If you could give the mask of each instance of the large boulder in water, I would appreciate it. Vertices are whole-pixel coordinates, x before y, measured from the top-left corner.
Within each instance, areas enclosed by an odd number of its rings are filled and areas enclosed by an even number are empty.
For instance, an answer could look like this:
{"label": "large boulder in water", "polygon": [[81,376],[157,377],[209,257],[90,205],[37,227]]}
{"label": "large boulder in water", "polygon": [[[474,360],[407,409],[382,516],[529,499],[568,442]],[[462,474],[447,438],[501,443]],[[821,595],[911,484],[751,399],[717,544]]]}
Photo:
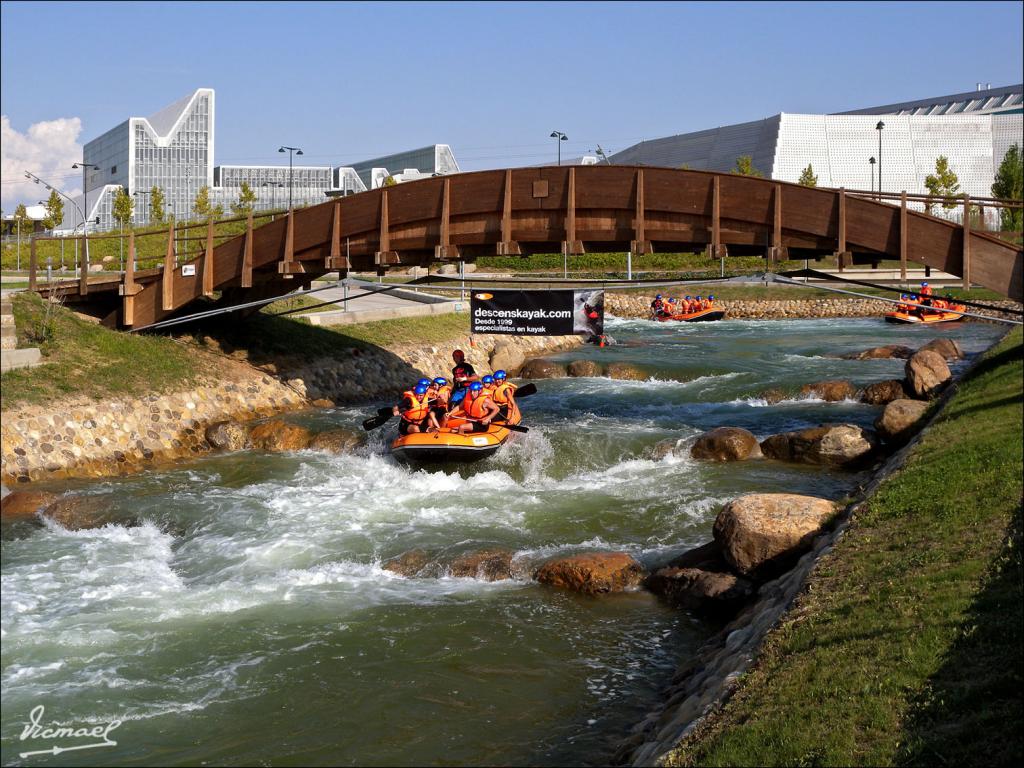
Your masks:
{"label": "large boulder in water", "polygon": [[605,375],[612,379],[642,381],[646,381],[649,377],[649,375],[634,365],[628,363],[614,362],[607,365],[605,369]]}
{"label": "large boulder in water", "polygon": [[570,362],[567,369],[569,376],[574,377],[599,377],[603,375],[602,367],[594,361],[590,360],[575,360]]}
{"label": "large boulder in water", "polygon": [[740,575],[764,575],[786,567],[793,558],[809,548],[814,538],[832,518],[837,511],[836,504],[826,499],[794,494],[747,494],[728,503],[717,516],[713,529],[714,540],[720,545],[724,557]]}
{"label": "large boulder in water", "polygon": [[237,421],[230,420],[217,422],[205,427],[205,437],[208,443],[217,450],[236,451],[242,450],[248,445],[248,433],[245,427]]}
{"label": "large boulder in water", "polygon": [[491,353],[489,359],[489,363],[492,371],[504,370],[511,375],[518,371],[526,360],[524,352],[517,346],[506,342],[499,342]]}
{"label": "large boulder in water", "polygon": [[836,402],[848,399],[853,399],[856,395],[857,390],[850,382],[841,380],[830,380],[805,385],[801,387],[800,394],[803,397],[815,396],[828,402]]}
{"label": "large boulder in water", "polygon": [[760,443],[760,447],[766,457],[779,460],[831,466],[855,466],[869,459],[877,444],[874,433],[859,426],[850,424],[827,425],[770,436]]}
{"label": "large boulder in water", "polygon": [[312,449],[337,454],[349,453],[365,444],[366,440],[365,435],[343,428],[337,428],[318,433],[311,438],[308,447]]}
{"label": "large boulder in water", "polygon": [[582,554],[552,560],[544,564],[535,572],[534,577],[538,582],[551,586],[587,594],[599,594],[622,591],[637,586],[645,576],[643,567],[629,554],[622,552],[603,552]]}
{"label": "large boulder in water", "polygon": [[886,380],[868,385],[863,391],[861,395],[861,402],[872,405],[884,405],[898,399],[905,398],[907,395],[904,389],[903,380]]}
{"label": "large boulder in water", "polygon": [[4,497],[0,503],[0,516],[4,521],[20,519],[31,518],[58,499],[56,494],[43,491],[36,491],[16,490]]}
{"label": "large boulder in water", "polygon": [[63,496],[45,508],[43,516],[71,531],[98,528],[109,524],[132,525],[138,524],[136,520],[118,517],[110,508],[108,499],[102,496],[86,495]]}
{"label": "large boulder in water", "polygon": [[936,338],[922,346],[918,351],[930,351],[940,355],[947,361],[953,361],[961,359],[965,356],[959,344],[954,340],[940,337]]}
{"label": "large boulder in water", "polygon": [[512,551],[500,549],[487,549],[461,555],[451,562],[449,572],[451,576],[474,578],[486,581],[508,580],[513,577]]}
{"label": "large boulder in water", "polygon": [[778,388],[769,388],[758,395],[759,398],[764,400],[767,404],[772,405],[776,404],[791,397],[786,392]]}
{"label": "large boulder in water", "polygon": [[253,448],[271,452],[277,452],[301,450],[309,446],[311,439],[310,431],[302,427],[279,420],[272,420],[258,425],[252,428],[249,433],[249,440]]}
{"label": "large boulder in water", "polygon": [[938,353],[926,349],[915,353],[906,363],[905,370],[908,392],[918,399],[927,399],[945,386],[953,378],[944,358]]}
{"label": "large boulder in water", "polygon": [[870,359],[907,359],[913,354],[914,350],[906,346],[893,344],[868,349],[863,351],[842,355],[843,359],[863,360]]}
{"label": "large boulder in water", "polygon": [[725,616],[733,613],[754,595],[754,585],[749,580],[731,573],[706,571],[695,568],[683,568],[667,567],[658,570],[644,581],[644,586],[652,592],[679,606],[718,616]]}
{"label": "large boulder in water", "polygon": [[562,365],[542,358],[536,358],[526,362],[522,367],[519,374],[521,378],[532,379],[563,378],[567,376],[566,368]]}
{"label": "large boulder in water", "polygon": [[424,574],[428,567],[433,561],[430,555],[422,549],[416,549],[405,552],[401,555],[386,562],[382,565],[383,569],[404,577],[411,578]]}
{"label": "large boulder in water", "polygon": [[924,415],[928,408],[928,403],[924,401],[907,399],[898,399],[887,404],[884,411],[875,423],[875,427],[884,440],[891,443],[904,442],[912,436],[918,423]]}
{"label": "large boulder in water", "polygon": [[674,454],[679,447],[679,440],[670,438],[660,441],[645,451],[644,457],[657,461]]}
{"label": "large boulder in water", "polygon": [[739,461],[760,456],[761,452],[756,438],[750,431],[737,427],[720,427],[699,436],[691,449],[691,457],[699,459],[708,459],[716,461]]}

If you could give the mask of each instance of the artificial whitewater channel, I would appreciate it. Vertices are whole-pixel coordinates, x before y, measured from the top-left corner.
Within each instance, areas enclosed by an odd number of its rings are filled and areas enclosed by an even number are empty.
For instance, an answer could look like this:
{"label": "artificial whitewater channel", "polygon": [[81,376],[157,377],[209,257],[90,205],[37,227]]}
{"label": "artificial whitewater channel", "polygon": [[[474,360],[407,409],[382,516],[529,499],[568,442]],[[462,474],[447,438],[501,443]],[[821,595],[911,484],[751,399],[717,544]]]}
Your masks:
{"label": "artificial whitewater channel", "polygon": [[[674,669],[716,628],[641,591],[592,599],[546,588],[528,580],[407,579],[382,569],[382,563],[414,548],[451,555],[494,547],[511,549],[524,564],[583,550],[626,550],[648,565],[710,540],[712,522],[721,504],[745,492],[784,491],[839,498],[864,479],[864,475],[764,460],[727,464],[696,462],[686,452],[653,461],[646,452],[666,438],[689,438],[716,426],[744,426],[759,437],[826,422],[872,423],[880,408],[849,402],[792,399],[770,406],[756,396],[769,387],[795,390],[806,383],[843,377],[858,385],[902,376],[904,360],[841,360],[839,354],[893,342],[915,347],[939,335],[956,339],[969,354],[986,349],[1002,331],[993,325],[962,323],[941,327],[888,326],[879,320],[735,321],[690,325],[610,320],[608,329],[619,344],[559,355],[633,363],[650,374],[650,380],[567,379],[538,381],[539,393],[522,405],[530,429],[488,461],[457,472],[413,472],[387,456],[384,428],[356,455],[235,453],[132,476],[46,487],[102,496],[116,513],[141,524],[70,532],[55,525],[4,524],[2,548],[3,764],[159,765],[498,764],[603,764],[631,727],[653,708]],[[32,708],[45,705],[44,720],[81,726],[120,720],[112,746],[55,757],[19,757],[22,750],[48,748],[54,740],[19,741]],[[346,408],[292,416],[317,428],[358,424],[373,408]]]}

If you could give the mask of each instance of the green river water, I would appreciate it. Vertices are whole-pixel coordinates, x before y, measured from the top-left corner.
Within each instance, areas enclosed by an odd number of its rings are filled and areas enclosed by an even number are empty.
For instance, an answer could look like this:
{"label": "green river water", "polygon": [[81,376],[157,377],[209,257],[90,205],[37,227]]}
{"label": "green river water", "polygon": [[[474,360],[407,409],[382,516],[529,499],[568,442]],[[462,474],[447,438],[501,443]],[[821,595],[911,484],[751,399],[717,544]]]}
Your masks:
{"label": "green river water", "polygon": [[[404,579],[381,569],[381,562],[416,547],[452,556],[486,547],[511,548],[525,563],[588,549],[623,549],[650,566],[708,540],[720,504],[746,491],[792,491],[839,498],[864,476],[762,460],[716,466],[682,457],[647,460],[643,451],[664,438],[689,438],[718,425],[744,426],[759,437],[832,420],[870,425],[880,409],[851,402],[792,400],[768,407],[756,393],[836,377],[862,384],[903,375],[901,360],[846,361],[830,356],[890,342],[915,346],[945,334],[974,354],[989,346],[1001,329],[967,322],[938,328],[889,326],[878,320],[726,321],[712,324],[676,325],[611,319],[607,328],[619,344],[559,355],[635,363],[651,374],[651,380],[568,379],[537,382],[540,392],[522,404],[530,434],[518,436],[493,458],[463,471],[412,472],[387,457],[385,428],[357,455],[239,453],[212,457],[137,476],[50,486],[55,490],[101,495],[113,510],[142,524],[71,532],[54,525],[4,524],[2,548],[2,758],[4,765],[328,765],[603,764],[634,723],[658,705],[672,672],[716,628],[641,591],[592,599],[551,590],[526,580],[487,583],[471,579]],[[90,738],[20,738],[33,708],[43,705],[41,722],[83,727],[121,720],[110,736],[118,745],[48,756],[19,757],[21,752],[95,742]],[[373,408],[344,408],[291,417],[316,428],[358,424]]]}

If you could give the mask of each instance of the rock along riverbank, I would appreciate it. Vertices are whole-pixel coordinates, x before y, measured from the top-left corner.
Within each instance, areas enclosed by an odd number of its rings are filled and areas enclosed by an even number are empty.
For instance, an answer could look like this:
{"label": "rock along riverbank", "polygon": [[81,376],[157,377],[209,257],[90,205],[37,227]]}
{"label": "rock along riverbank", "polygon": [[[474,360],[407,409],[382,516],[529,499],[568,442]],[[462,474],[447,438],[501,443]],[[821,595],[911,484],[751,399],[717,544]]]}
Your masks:
{"label": "rock along riverbank", "polygon": [[577,337],[547,337],[465,336],[431,346],[407,345],[393,348],[347,349],[344,357],[325,359],[313,365],[287,370],[262,370],[232,362],[225,379],[206,383],[181,392],[73,404],[58,410],[50,406],[32,406],[4,411],[0,433],[0,481],[7,485],[50,479],[107,476],[148,469],[166,462],[198,456],[214,450],[205,437],[206,426],[225,420],[250,421],[284,412],[337,403],[359,403],[392,396],[422,376],[447,375],[452,365],[451,350],[461,348],[478,371],[490,372],[493,367],[516,371],[528,357],[574,347],[583,342]]}

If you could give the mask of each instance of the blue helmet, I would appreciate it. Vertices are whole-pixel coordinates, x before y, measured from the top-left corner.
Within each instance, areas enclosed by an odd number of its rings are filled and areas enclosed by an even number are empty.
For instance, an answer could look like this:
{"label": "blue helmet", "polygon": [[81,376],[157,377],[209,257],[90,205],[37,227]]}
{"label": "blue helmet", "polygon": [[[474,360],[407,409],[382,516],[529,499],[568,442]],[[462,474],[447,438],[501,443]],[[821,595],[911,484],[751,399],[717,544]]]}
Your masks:
{"label": "blue helmet", "polygon": [[703,297],[699,295],[697,296],[696,297],[697,300],[701,300],[702,298]]}
{"label": "blue helmet", "polygon": [[662,300],[662,296],[661,294],[657,294],[655,298],[660,300],[661,298]]}
{"label": "blue helmet", "polygon": [[438,377],[433,380],[433,384],[434,384],[440,387],[447,385],[447,379],[443,377]]}
{"label": "blue helmet", "polygon": [[422,378],[418,380],[416,385],[417,387],[422,386],[427,387],[431,384],[431,380],[427,378]]}
{"label": "blue helmet", "polygon": [[494,381],[502,381],[507,378],[507,374],[505,370],[497,370],[493,375]]}
{"label": "blue helmet", "polygon": [[689,295],[686,295],[685,298],[686,300],[690,300],[693,298]]}
{"label": "blue helmet", "polygon": [[484,375],[481,380],[482,384],[486,385],[495,383],[494,377],[490,375]]}
{"label": "blue helmet", "polygon": [[928,283],[926,282],[922,282],[921,285],[923,287],[927,287],[928,285]]}
{"label": "blue helmet", "polygon": [[469,388],[471,392],[476,393],[480,392],[483,388],[483,384],[479,381],[475,381],[471,383]]}
{"label": "blue helmet", "polygon": [[710,300],[714,300],[715,298],[715,296],[713,295],[709,295],[708,299]]}
{"label": "blue helmet", "polygon": [[428,390],[428,386],[423,384],[417,384],[414,390],[414,393],[419,396],[425,395]]}

